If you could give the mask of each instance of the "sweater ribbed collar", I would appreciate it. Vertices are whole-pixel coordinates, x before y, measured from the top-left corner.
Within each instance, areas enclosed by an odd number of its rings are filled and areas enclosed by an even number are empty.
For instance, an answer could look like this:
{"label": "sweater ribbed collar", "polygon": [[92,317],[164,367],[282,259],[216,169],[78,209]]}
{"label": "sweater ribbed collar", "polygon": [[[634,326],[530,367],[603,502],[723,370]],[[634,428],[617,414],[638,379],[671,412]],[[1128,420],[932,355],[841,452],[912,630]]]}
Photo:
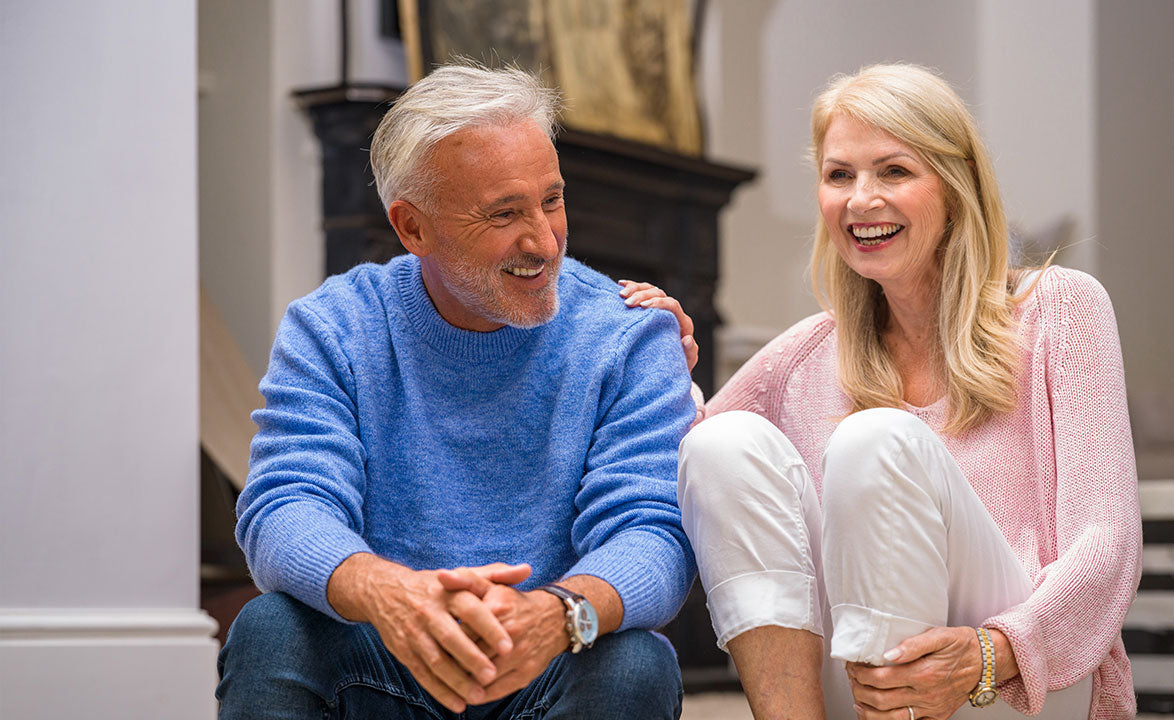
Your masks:
{"label": "sweater ribbed collar", "polygon": [[507,356],[533,335],[541,331],[542,327],[528,330],[505,326],[491,332],[478,332],[458,328],[448,323],[437,311],[424,285],[419,259],[412,255],[401,262],[393,263],[394,273],[393,280],[400,299],[400,305],[411,326],[424,342],[441,355],[454,359],[469,362],[481,362],[497,360]]}

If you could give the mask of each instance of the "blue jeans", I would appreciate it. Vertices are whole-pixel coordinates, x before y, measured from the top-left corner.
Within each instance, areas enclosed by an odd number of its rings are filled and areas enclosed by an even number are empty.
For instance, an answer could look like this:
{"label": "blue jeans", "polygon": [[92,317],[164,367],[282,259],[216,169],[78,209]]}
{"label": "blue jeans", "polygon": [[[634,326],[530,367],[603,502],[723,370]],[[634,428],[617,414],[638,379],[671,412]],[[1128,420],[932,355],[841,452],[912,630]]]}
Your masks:
{"label": "blue jeans", "polygon": [[220,683],[217,689],[221,720],[241,718],[469,720],[512,719],[520,720],[657,719],[677,720],[681,712],[682,684],[674,652],[666,640],[648,631],[632,630],[602,636],[591,649],[578,654],[562,653],[527,687],[494,703],[469,707],[462,713],[451,713],[431,697],[385,647],[372,625],[340,623],[282,593],[266,593],[246,604],[232,625],[219,658]]}

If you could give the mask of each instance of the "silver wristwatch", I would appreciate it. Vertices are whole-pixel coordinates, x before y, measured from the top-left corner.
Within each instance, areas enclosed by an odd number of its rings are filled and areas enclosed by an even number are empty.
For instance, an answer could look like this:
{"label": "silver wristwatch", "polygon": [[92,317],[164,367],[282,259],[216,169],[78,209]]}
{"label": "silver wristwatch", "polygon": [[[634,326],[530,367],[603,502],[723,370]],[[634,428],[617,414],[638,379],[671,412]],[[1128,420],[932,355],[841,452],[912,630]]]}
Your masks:
{"label": "silver wristwatch", "polygon": [[559,597],[566,606],[566,628],[571,644],[570,648],[572,653],[577,653],[586,648],[590,648],[598,636],[598,618],[595,610],[589,601],[581,595],[554,584],[547,584],[538,588]]}

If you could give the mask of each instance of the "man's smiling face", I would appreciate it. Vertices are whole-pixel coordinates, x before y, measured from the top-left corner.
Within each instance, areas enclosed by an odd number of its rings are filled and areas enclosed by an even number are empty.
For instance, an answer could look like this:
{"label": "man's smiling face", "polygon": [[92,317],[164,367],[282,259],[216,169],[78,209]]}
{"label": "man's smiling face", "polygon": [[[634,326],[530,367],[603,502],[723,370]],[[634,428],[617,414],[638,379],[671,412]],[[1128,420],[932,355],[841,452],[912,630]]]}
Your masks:
{"label": "man's smiling face", "polygon": [[563,201],[563,183],[555,150],[550,140],[535,123],[529,121],[503,126],[483,126],[464,129],[441,140],[432,151],[430,165],[436,179],[431,206],[421,229],[431,251],[420,258],[426,286],[437,310],[451,324],[468,330],[491,331],[502,326],[535,327],[551,320],[558,312],[558,277],[566,242],[567,225]]}

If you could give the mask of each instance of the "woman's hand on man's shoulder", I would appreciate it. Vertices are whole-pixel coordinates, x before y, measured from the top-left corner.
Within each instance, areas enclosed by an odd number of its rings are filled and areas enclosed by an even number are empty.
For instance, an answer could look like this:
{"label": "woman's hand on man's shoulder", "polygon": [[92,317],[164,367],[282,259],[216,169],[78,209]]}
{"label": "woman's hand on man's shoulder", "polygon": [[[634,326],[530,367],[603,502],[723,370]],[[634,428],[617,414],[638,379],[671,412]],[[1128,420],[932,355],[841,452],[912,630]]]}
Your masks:
{"label": "woman's hand on man's shoulder", "polygon": [[699,348],[693,335],[694,323],[677,300],[669,296],[661,289],[649,283],[619,280],[620,293],[629,307],[657,308],[667,310],[675,316],[680,327],[682,344],[690,372],[698,362]]}

